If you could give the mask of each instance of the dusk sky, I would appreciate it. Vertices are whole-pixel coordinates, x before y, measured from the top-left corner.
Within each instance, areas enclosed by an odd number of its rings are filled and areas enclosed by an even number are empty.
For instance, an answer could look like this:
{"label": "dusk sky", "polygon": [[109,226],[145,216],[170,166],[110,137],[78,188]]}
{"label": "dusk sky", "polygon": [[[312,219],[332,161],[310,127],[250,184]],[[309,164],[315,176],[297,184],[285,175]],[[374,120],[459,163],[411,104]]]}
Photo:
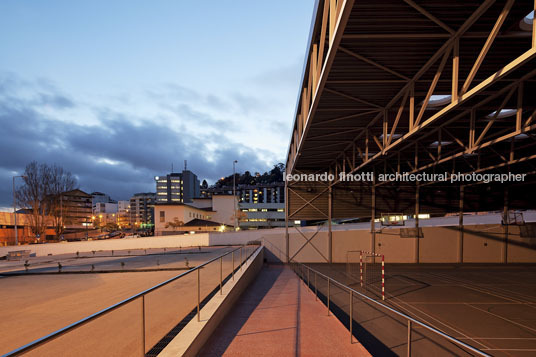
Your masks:
{"label": "dusk sky", "polygon": [[97,191],[108,193],[115,199],[127,199],[135,192],[154,191],[153,176],[168,173],[172,164],[180,170],[188,159],[188,168],[211,183],[219,177],[232,174],[232,160],[238,160],[237,171],[267,171],[276,163],[285,161],[314,2],[310,0],[290,1],[133,1],[38,1],[2,0],[0,8],[0,207],[9,207],[12,202],[11,180],[31,161],[60,165],[78,177],[80,188],[88,192]]}

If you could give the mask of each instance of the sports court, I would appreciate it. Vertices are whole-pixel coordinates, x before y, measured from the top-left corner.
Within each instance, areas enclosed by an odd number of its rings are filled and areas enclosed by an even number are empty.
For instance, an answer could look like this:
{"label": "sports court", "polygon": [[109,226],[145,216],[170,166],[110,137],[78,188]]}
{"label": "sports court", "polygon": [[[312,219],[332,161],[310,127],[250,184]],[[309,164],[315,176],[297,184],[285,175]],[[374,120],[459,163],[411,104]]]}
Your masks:
{"label": "sports court", "polygon": [[[496,356],[533,356],[536,352],[536,282],[533,277],[536,272],[536,265],[458,264],[385,264],[385,283],[386,299],[383,303],[409,315],[483,351]],[[368,332],[378,340],[368,342],[377,345],[376,349],[381,349],[382,345],[396,352],[397,338],[393,339],[393,334],[403,340],[406,336],[406,328],[397,319],[378,310],[363,302],[356,299],[354,310],[354,319],[364,331],[358,329],[357,336],[366,336]],[[359,275],[347,275],[347,264],[307,264],[311,267],[373,298],[381,300],[380,286],[381,274],[379,267],[370,268],[365,278],[373,282],[365,285],[367,289],[361,288]],[[347,314],[349,310],[348,292],[332,286],[331,297],[334,304]],[[439,342],[437,338],[423,335],[422,339],[428,344],[430,349],[439,347],[435,343],[447,348],[445,352],[460,353],[448,349],[452,347]],[[327,284],[319,279],[318,289],[325,291]],[[367,343],[360,339],[367,348]]]}

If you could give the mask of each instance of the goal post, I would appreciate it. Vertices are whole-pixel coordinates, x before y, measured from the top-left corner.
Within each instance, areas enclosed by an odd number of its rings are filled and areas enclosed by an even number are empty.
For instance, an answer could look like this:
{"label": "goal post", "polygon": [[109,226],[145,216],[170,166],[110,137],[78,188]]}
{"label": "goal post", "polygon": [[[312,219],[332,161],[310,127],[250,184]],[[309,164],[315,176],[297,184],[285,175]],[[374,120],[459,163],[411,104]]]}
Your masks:
{"label": "goal post", "polygon": [[385,260],[384,255],[361,250],[356,250],[354,251],[347,251],[346,264],[346,274],[348,278],[352,279],[360,284],[360,287],[366,291],[369,291],[375,294],[381,295],[382,300],[385,300]]}

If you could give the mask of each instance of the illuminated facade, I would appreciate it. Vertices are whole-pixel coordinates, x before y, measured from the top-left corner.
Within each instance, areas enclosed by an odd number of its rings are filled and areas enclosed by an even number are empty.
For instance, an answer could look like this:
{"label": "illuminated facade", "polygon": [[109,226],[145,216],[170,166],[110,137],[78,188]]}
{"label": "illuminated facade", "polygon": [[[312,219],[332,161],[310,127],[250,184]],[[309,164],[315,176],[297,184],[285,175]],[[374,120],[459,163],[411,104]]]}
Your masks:
{"label": "illuminated facade", "polygon": [[200,182],[195,174],[188,170],[183,170],[182,173],[173,173],[163,176],[155,176],[156,188],[156,202],[160,204],[168,204],[191,203],[193,199],[200,196]]}

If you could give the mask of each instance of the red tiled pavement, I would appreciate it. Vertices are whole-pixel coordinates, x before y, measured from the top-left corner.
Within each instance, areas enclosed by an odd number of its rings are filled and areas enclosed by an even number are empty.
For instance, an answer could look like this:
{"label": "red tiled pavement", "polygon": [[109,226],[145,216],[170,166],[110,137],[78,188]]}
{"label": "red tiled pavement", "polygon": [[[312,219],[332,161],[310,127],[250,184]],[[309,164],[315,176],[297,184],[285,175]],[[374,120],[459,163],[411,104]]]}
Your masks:
{"label": "red tiled pavement", "polygon": [[199,356],[260,356],[370,356],[363,346],[355,341],[351,344],[348,330],[333,316],[327,316],[326,307],[319,301],[315,301],[314,295],[289,268],[280,266],[264,267],[257,278],[238,300],[236,304],[201,351]]}

